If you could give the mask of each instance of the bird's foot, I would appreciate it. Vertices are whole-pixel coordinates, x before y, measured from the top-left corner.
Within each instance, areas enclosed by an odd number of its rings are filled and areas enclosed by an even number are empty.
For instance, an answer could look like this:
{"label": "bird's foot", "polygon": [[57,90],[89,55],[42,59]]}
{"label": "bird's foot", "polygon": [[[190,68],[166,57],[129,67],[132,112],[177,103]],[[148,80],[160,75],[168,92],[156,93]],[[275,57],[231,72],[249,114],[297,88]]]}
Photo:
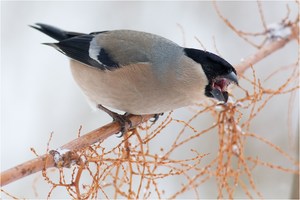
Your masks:
{"label": "bird's foot", "polygon": [[126,113],[123,115],[121,115],[117,113],[114,114],[117,114],[113,117],[113,121],[115,121],[119,123],[121,127],[121,131],[120,132],[121,134],[116,137],[120,137],[119,138],[121,137],[126,133],[132,128],[132,123],[129,118],[130,113]]}
{"label": "bird's foot", "polygon": [[99,104],[97,107],[98,108],[105,112],[112,117],[114,122],[118,122],[120,124],[121,128],[120,135],[116,137],[121,137],[126,133],[132,128],[132,123],[128,117],[129,117],[129,113],[125,113],[124,115],[121,115],[108,109],[103,106]]}
{"label": "bird's foot", "polygon": [[153,123],[151,124],[153,124],[158,120],[161,115],[162,117],[164,113],[158,113],[160,114],[155,114],[152,120],[149,121]]}

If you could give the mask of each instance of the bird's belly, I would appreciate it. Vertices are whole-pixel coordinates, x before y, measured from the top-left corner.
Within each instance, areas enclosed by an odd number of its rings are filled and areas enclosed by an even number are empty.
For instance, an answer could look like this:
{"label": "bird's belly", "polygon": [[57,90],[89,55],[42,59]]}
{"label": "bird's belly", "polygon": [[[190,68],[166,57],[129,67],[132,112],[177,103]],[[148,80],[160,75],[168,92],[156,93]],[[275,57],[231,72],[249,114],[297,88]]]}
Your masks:
{"label": "bird's belly", "polygon": [[92,103],[98,104],[134,114],[148,114],[161,113],[192,104],[197,100],[201,99],[204,93],[203,91],[195,91],[195,94],[189,95],[192,93],[186,93],[186,90],[180,90],[175,85],[163,84],[157,80],[157,76],[151,72],[151,67],[147,64],[139,65],[138,67],[134,65],[128,66],[112,71],[104,71],[81,64],[75,61],[71,61],[71,69],[75,80]]}

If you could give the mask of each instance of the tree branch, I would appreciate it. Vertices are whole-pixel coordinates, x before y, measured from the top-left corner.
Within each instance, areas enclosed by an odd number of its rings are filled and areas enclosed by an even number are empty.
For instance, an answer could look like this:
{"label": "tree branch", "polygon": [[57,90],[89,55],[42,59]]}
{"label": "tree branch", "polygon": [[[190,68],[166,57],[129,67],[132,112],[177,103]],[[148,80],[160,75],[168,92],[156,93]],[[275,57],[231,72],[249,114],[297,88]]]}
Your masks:
{"label": "tree branch", "polygon": [[[47,153],[43,155],[36,158],[14,167],[5,171],[1,173],[1,186],[4,186],[12,182],[32,174],[42,170],[50,168],[56,165],[52,154]],[[118,122],[113,122],[94,130],[66,144],[60,147],[60,149],[67,149],[71,151],[76,151],[89,146],[99,141],[106,139],[106,138],[119,132],[121,128]],[[141,116],[135,115],[130,115],[129,118],[132,123],[133,129],[142,123],[147,121],[155,115],[145,115]],[[65,163],[67,165],[71,163]]]}
{"label": "tree branch", "polygon": [[234,67],[237,69],[238,74],[242,75],[250,66],[252,66],[271,54],[276,51],[282,48],[283,47],[292,40],[297,39],[298,33],[298,27],[297,23],[293,23],[290,28],[291,28],[291,33],[289,36],[289,37],[276,40],[275,40],[267,45],[264,46],[258,50],[255,54],[250,56]]}

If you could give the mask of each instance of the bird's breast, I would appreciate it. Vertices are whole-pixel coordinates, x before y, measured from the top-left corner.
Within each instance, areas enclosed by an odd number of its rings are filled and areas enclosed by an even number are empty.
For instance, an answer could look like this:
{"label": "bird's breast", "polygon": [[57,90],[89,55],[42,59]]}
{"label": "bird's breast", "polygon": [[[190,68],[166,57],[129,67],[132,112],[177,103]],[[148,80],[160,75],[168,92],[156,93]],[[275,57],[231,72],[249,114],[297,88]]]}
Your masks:
{"label": "bird's breast", "polygon": [[[153,70],[153,66],[148,63],[140,63],[127,66],[110,71],[108,70],[104,71],[83,64],[73,60],[71,60],[71,69],[74,79],[91,102],[97,105],[98,104],[134,114],[150,114],[161,113],[185,106],[190,105],[203,98],[204,91],[202,77],[194,77],[196,76],[194,72],[188,72],[182,75],[188,77],[178,77],[178,72],[172,70],[167,72],[165,75],[157,75],[157,70]],[[193,73],[190,78],[188,73]]]}

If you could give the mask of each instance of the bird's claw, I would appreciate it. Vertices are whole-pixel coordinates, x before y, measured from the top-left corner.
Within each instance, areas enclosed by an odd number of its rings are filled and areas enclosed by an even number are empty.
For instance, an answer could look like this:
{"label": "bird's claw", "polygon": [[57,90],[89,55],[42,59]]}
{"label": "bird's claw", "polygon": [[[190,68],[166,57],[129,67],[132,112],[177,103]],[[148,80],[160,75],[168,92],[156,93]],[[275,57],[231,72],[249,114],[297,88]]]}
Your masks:
{"label": "bird's claw", "polygon": [[118,122],[119,123],[121,127],[120,136],[116,136],[118,137],[121,137],[132,128],[132,123],[129,119],[129,113],[125,113],[124,115],[121,115],[106,108],[100,104],[98,104],[97,107],[102,110],[108,114],[112,117],[114,122]]}
{"label": "bird's claw", "polygon": [[130,114],[126,113],[123,115],[122,115],[115,113],[116,115],[113,116],[113,120],[114,122],[118,122],[119,123],[121,127],[121,131],[120,132],[121,134],[116,137],[120,137],[119,138],[121,137],[126,133],[132,128],[132,123],[128,117],[129,115]]}
{"label": "bird's claw", "polygon": [[152,120],[149,121],[153,123],[151,124],[153,124],[158,120],[160,116],[161,116],[165,113],[158,113],[160,114],[155,114]]}

